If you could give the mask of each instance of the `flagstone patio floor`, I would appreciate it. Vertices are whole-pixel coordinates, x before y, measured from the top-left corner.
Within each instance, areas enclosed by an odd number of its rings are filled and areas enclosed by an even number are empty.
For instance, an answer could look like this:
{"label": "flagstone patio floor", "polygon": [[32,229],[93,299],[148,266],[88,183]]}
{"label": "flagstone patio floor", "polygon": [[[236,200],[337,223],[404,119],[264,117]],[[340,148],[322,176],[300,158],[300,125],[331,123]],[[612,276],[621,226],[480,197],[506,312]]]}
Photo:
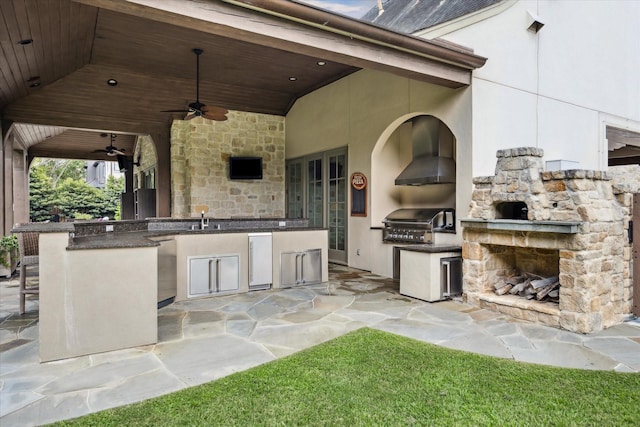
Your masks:
{"label": "flagstone patio floor", "polygon": [[594,334],[582,335],[517,320],[453,300],[431,303],[401,296],[398,281],[337,265],[330,265],[330,280],[325,283],[280,290],[260,291],[179,302],[158,310],[159,339],[158,344],[40,364],[38,357],[38,296],[28,298],[26,315],[18,315],[18,279],[0,280],[0,426],[37,425],[70,418],[150,398],[200,384],[283,357],[362,327],[371,327],[446,347],[525,362],[583,369],[614,370],[622,372],[640,372],[640,322],[635,319]]}

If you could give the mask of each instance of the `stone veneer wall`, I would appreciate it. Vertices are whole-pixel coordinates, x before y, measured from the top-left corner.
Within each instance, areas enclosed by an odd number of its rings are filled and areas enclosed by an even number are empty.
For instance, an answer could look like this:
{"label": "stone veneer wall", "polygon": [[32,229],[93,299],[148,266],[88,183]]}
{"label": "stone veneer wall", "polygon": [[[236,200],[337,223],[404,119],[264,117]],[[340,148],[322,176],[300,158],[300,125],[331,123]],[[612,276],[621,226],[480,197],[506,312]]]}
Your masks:
{"label": "stone veneer wall", "polygon": [[[541,305],[517,303],[503,310],[494,302],[484,304],[487,308],[498,309],[516,317],[537,321],[570,330],[585,333],[608,327],[620,322],[632,311],[631,251],[627,236],[631,211],[632,193],[640,187],[640,168],[629,168],[618,173],[583,170],[544,171],[542,150],[535,148],[518,148],[498,151],[495,176],[475,178],[470,213],[471,218],[493,220],[496,216],[496,204],[503,202],[525,202],[528,208],[528,221],[581,221],[577,234],[565,234],[465,228],[463,232],[464,290],[468,302],[483,306],[482,300],[498,301],[493,297],[482,298],[491,292],[492,286],[488,276],[495,273],[496,257],[492,256],[492,247],[540,248],[558,250],[561,288],[558,309],[549,309]],[[613,180],[614,176],[626,180],[619,183]]]}
{"label": "stone veneer wall", "polygon": [[[633,218],[633,201],[635,193],[640,193],[640,165],[609,166],[608,174],[612,177],[612,189],[618,204],[622,207],[624,232],[628,237],[630,222]],[[633,311],[633,263],[632,244],[627,241],[623,248],[623,294],[622,298],[629,304],[629,312]],[[636,240],[640,236],[635,236]],[[638,303],[636,300],[636,307]]]}
{"label": "stone veneer wall", "polygon": [[137,177],[137,185],[139,189],[144,182],[144,174],[157,167],[157,160],[154,143],[151,137],[147,135],[137,137],[136,145],[133,156],[133,161],[136,162],[140,159],[140,166],[134,166],[134,173]]}
{"label": "stone veneer wall", "polygon": [[[285,138],[284,117],[253,113],[229,111],[229,121],[219,122],[198,118],[186,121],[174,121],[171,130],[171,147],[172,217],[198,217],[203,210],[208,217],[226,218],[235,217],[284,217],[285,205]],[[231,181],[228,177],[228,160],[230,156],[258,156],[263,158],[263,180]]]}

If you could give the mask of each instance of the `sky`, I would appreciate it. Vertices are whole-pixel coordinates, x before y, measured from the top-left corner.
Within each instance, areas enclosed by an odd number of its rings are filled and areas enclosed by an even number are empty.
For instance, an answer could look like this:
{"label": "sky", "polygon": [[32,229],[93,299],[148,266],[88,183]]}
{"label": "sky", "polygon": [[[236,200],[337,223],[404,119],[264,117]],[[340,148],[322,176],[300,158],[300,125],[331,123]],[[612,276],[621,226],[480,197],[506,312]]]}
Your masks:
{"label": "sky", "polygon": [[295,0],[302,3],[306,3],[319,8],[325,9],[329,11],[342,14],[355,18],[360,18],[373,7],[377,4],[377,0]]}

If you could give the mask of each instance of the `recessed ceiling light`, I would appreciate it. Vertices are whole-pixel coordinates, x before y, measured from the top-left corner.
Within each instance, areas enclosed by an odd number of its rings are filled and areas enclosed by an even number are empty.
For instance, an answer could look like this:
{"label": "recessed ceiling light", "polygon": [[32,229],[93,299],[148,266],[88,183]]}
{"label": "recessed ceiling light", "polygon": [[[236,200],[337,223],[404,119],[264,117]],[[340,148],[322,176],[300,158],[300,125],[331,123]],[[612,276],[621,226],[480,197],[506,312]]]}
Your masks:
{"label": "recessed ceiling light", "polygon": [[110,86],[116,86],[118,83],[119,82],[115,79],[112,78],[107,80],[107,84]]}
{"label": "recessed ceiling light", "polygon": [[39,82],[35,82],[31,84],[30,83],[30,87],[35,88],[40,86],[42,84]]}
{"label": "recessed ceiling light", "polygon": [[23,39],[17,42],[19,43],[16,44],[23,45],[28,45],[32,43],[33,41],[33,39]]}
{"label": "recessed ceiling light", "polygon": [[290,79],[288,80],[293,81],[297,81],[297,77],[292,76],[288,78]]}
{"label": "recessed ceiling light", "polygon": [[326,64],[326,62],[324,61],[318,61],[317,64],[319,66],[325,66]]}

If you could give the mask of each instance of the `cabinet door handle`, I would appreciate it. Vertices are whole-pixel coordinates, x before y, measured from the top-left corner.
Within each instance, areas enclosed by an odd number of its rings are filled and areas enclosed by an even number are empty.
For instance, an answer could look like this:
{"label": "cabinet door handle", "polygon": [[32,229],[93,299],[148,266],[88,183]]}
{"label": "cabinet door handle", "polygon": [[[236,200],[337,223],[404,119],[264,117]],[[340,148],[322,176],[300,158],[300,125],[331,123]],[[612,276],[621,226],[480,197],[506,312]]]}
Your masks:
{"label": "cabinet door handle", "polygon": [[301,253],[300,255],[301,259],[300,266],[300,281],[301,283],[305,283],[304,274],[304,258],[306,254],[305,253]]}
{"label": "cabinet door handle", "polygon": [[222,261],[218,258],[217,260],[216,258],[216,292],[220,292],[220,281],[221,277],[220,266],[220,261]]}
{"label": "cabinet door handle", "polygon": [[443,297],[447,296],[447,297],[451,295],[450,286],[450,274],[451,274],[450,270],[451,266],[449,261],[442,261],[442,270],[441,274],[445,275],[443,286],[444,288],[446,285],[446,290],[442,288],[443,296],[442,294]]}
{"label": "cabinet door handle", "polygon": [[208,279],[208,287],[209,293],[212,293],[212,278],[213,274],[212,273],[213,263],[213,259],[211,259],[209,260]]}
{"label": "cabinet door handle", "polygon": [[253,263],[255,259],[255,255],[253,252],[253,243],[254,242],[250,241],[249,246],[249,284],[250,286],[253,282]]}

